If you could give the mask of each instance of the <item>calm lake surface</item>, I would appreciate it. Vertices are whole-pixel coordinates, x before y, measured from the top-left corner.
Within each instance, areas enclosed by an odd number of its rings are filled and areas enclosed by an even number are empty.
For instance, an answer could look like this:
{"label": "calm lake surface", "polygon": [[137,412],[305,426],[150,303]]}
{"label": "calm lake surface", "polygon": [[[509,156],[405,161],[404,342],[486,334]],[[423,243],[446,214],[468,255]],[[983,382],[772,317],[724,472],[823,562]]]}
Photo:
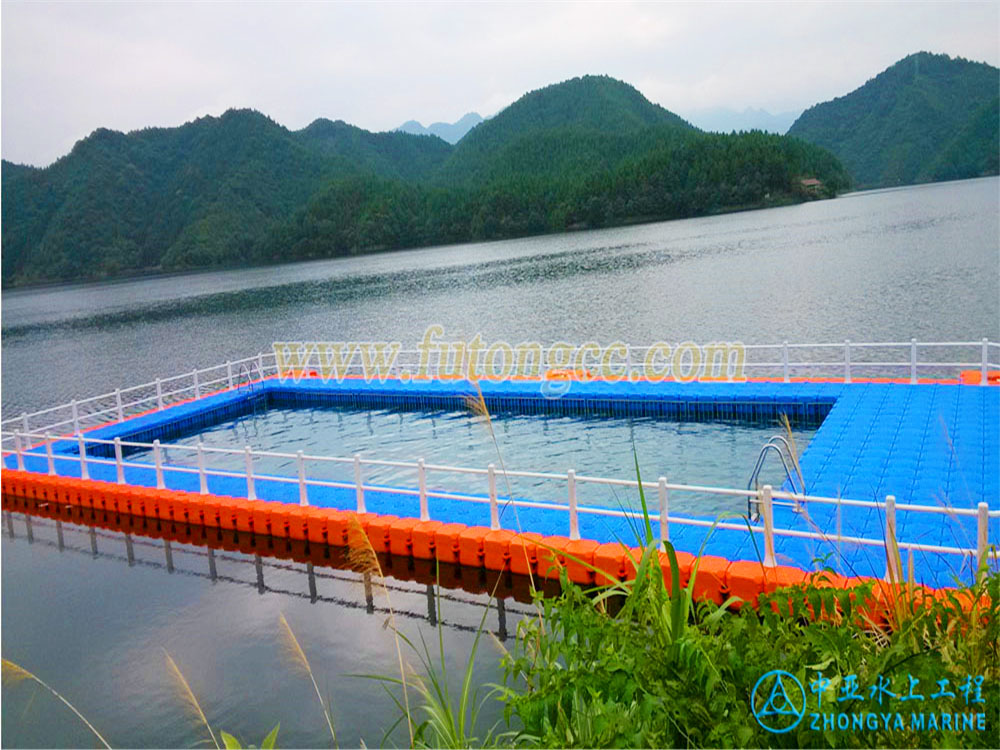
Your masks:
{"label": "calm lake surface", "polygon": [[[1000,336],[1000,180],[985,179],[854,194],[836,200],[741,214],[503,242],[454,246],[267,268],[3,293],[2,311],[2,408],[6,417],[269,349],[274,340],[396,340],[415,343],[432,322],[445,326],[446,338],[566,341],[738,340],[748,344],[799,341],[997,340]],[[341,745],[376,744],[397,714],[378,686],[351,673],[393,673],[396,649],[380,615],[367,613],[362,585],[347,575],[321,580],[322,598],[310,601],[301,564],[267,570],[263,594],[255,582],[253,558],[233,553],[231,583],[182,570],[205,571],[200,547],[175,553],[175,572],[166,571],[161,541],[141,553],[152,562],[128,566],[122,534],[103,531],[94,554],[88,529],[66,527],[61,551],[51,521],[38,520],[29,545],[22,515],[3,523],[3,654],[37,673],[73,701],[113,744],[129,746],[192,745],[205,737],[172,687],[160,648],[167,647],[201,700],[212,723],[256,744],[278,720],[282,746],[329,744],[325,724],[307,680],[283,657],[277,616],[283,611],[297,633],[329,698]],[[10,746],[91,745],[85,730],[50,698],[25,685],[3,689],[2,740]],[[444,629],[449,662],[458,672],[468,653],[485,598],[462,593],[446,601],[448,627]],[[398,592],[405,633],[436,639],[422,588]],[[482,649],[481,681],[497,680],[495,650],[488,642]],[[510,630],[519,606],[511,602]]]}

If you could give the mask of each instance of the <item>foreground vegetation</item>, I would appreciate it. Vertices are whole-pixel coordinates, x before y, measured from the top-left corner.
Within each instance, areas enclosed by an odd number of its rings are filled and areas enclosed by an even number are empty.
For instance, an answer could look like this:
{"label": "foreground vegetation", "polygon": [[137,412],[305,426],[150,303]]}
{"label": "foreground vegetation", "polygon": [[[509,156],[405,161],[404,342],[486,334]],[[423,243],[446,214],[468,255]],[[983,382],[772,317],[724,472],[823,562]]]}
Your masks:
{"label": "foreground vegetation", "polygon": [[[805,588],[765,595],[759,608],[743,606],[737,613],[705,603],[692,605],[688,590],[672,594],[653,564],[629,587],[615,587],[623,608],[613,616],[602,610],[603,597],[587,596],[578,586],[566,585],[560,597],[540,601],[543,617],[522,623],[515,646],[505,660],[507,680],[501,694],[509,718],[521,724],[515,744],[555,747],[994,747],[1000,745],[1000,689],[998,611],[1000,576],[994,573],[973,587],[944,598],[928,599],[920,588],[899,587],[896,600],[878,616],[864,602],[873,600],[872,583],[849,591],[826,588],[821,577]],[[753,692],[758,679],[774,668],[792,674],[805,689],[806,716],[785,733],[768,732],[755,718],[769,698],[765,691]],[[985,713],[986,731],[919,730],[911,727],[911,713]],[[836,714],[893,714],[888,724],[880,718],[862,728],[837,729]],[[929,700],[944,679],[954,697]],[[859,696],[843,702],[853,675]],[[782,729],[793,722],[788,717],[765,718]],[[870,689],[882,684],[898,698]],[[961,689],[971,675],[968,703]],[[910,690],[926,700],[904,700]],[[788,688],[792,704],[799,705],[793,688]],[[894,721],[897,711],[902,717],[902,728]],[[976,695],[976,678],[983,679]]]}

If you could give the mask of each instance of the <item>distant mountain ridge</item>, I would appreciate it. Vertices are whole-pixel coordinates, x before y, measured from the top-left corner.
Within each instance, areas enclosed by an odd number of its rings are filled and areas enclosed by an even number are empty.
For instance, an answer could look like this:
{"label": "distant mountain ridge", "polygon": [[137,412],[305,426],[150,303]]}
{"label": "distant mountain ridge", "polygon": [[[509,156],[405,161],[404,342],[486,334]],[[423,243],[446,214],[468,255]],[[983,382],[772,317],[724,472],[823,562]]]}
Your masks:
{"label": "distant mountain ridge", "polygon": [[893,186],[943,179],[956,179],[998,173],[998,153],[1000,149],[1000,126],[995,115],[1000,84],[1000,70],[987,64],[924,51],[905,57],[849,94],[807,109],[787,133],[828,149],[840,158],[859,187]]}
{"label": "distant mountain ridge", "polygon": [[705,109],[688,111],[684,116],[690,122],[704,131],[725,133],[756,130],[784,135],[801,113],[800,110],[775,113],[762,109],[749,107],[741,111],[724,107],[715,107]]}
{"label": "distant mountain ridge", "polygon": [[474,111],[466,114],[454,123],[435,122],[426,127],[416,120],[410,120],[397,127],[394,132],[402,132],[414,135],[434,135],[453,145],[463,138],[469,131],[485,119]]}
{"label": "distant mountain ridge", "polygon": [[[321,119],[293,132],[254,110],[231,110],[218,117],[204,117],[175,128],[151,128],[125,133],[100,129],[76,144],[70,153],[44,169],[2,163],[2,281],[5,286],[46,281],[106,278],[128,273],[286,261],[462,241],[483,240],[698,215],[830,196],[850,185],[846,171],[827,151],[797,140],[758,132],[739,135],[706,134],[641,95],[634,87],[606,76],[584,76],[531,92],[473,129],[454,146],[438,137],[397,132],[372,133],[340,121]],[[805,176],[819,179],[819,189],[802,185]]]}

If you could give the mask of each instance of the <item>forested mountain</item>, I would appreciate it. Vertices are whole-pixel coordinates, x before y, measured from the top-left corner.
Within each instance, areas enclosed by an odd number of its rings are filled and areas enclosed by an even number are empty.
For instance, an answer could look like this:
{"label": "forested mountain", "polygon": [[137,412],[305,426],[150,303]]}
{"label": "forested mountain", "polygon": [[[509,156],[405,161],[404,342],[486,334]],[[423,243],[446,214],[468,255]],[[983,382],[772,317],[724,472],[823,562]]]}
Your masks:
{"label": "forested mountain", "polygon": [[[702,133],[622,82],[590,75],[532,92],[472,130],[455,147],[434,136],[369,132],[341,122],[319,119],[301,131],[290,131],[257,112],[242,110],[200,119],[177,128],[152,128],[125,134],[101,129],[76,144],[71,153],[44,169],[2,163],[3,285],[114,276],[123,273],[281,261],[466,240],[487,239],[701,214],[828,196],[847,187],[850,181],[840,163],[825,150],[791,138],[755,132],[728,136]],[[805,176],[822,180],[819,189],[802,186]]]}
{"label": "forested mountain", "polygon": [[905,58],[849,94],[807,109],[788,131],[792,135],[828,149],[841,159],[859,187],[892,186],[941,179],[957,179],[998,173],[1000,133],[996,111],[1000,72],[995,66],[921,51]]}
{"label": "forested mountain", "polygon": [[402,179],[425,177],[441,164],[452,148],[439,139],[395,133],[375,134],[340,123],[318,120],[302,131],[291,132],[254,110],[231,110],[219,117],[205,117],[176,128],[151,128],[126,134],[100,129],[76,144],[71,152],[44,170],[2,163],[3,283],[112,276],[129,271],[235,264],[247,258],[267,228],[288,217],[333,178],[359,173]]}
{"label": "forested mountain", "polygon": [[612,168],[640,147],[636,140],[644,135],[655,141],[654,130],[674,131],[695,129],[676,115],[649,101],[631,85],[605,76],[586,76],[530,92],[493,117],[474,128],[457,145],[454,153],[437,178],[439,184],[470,183],[499,177],[511,172],[519,174],[566,174]]}
{"label": "forested mountain", "polygon": [[336,156],[351,161],[356,168],[380,176],[397,178],[409,181],[427,179],[437,171],[452,152],[451,146],[443,140],[435,136],[416,136],[398,131],[374,133],[339,121],[333,122],[326,119],[317,119],[306,128],[292,134],[299,142],[328,156]]}

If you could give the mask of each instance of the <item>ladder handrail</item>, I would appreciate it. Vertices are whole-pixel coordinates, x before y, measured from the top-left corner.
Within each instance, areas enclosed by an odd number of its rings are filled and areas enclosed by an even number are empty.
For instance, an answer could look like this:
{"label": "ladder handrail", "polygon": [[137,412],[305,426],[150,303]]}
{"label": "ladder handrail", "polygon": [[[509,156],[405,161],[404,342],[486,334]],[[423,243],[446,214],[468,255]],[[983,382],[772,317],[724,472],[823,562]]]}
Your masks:
{"label": "ladder handrail", "polygon": [[778,434],[769,437],[768,444],[778,440],[783,445],[787,454],[788,458],[798,477],[799,485],[802,490],[802,494],[806,493],[805,481],[798,462],[788,440],[784,435]]}
{"label": "ladder handrail", "polygon": [[[252,365],[256,363],[251,362],[250,364],[244,363],[241,365],[240,372],[241,377],[245,369],[247,376],[247,384],[249,391],[248,398],[253,408],[255,419],[257,415],[256,392],[254,385],[252,370]],[[258,364],[258,370],[260,374],[262,383],[264,378],[263,372]],[[241,389],[243,384],[238,384],[237,390]]]}
{"label": "ladder handrail", "polygon": [[[774,450],[778,455],[784,469],[793,494],[805,494],[804,479],[801,483],[801,492],[796,489],[795,481],[790,471],[784,455],[779,444],[774,441],[778,440],[785,445],[791,456],[791,451],[786,439],[780,435],[774,435],[765,443],[760,452],[756,463],[747,485],[748,490],[756,489],[756,485],[768,450]],[[752,498],[748,498],[748,517],[755,518]],[[797,500],[794,504],[797,511],[800,509]],[[797,472],[801,478],[801,474],[796,466]]]}

